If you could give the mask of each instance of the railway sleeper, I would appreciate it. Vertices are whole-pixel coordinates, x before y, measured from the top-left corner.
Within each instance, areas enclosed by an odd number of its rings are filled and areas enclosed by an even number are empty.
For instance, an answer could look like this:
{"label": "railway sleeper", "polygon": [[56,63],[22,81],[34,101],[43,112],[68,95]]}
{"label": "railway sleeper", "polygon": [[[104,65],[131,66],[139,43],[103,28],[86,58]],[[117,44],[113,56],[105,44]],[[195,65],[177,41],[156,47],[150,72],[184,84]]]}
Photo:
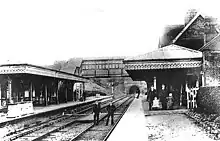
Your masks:
{"label": "railway sleeper", "polygon": [[[12,139],[16,139],[20,137],[24,136],[33,132],[41,129],[45,127],[49,127],[48,126],[61,121],[66,119],[72,116],[73,116],[75,115],[72,115],[62,118],[62,116],[60,116],[61,117],[60,119],[53,121],[49,121],[49,123],[45,123],[41,121],[37,121],[36,120],[35,125],[40,124],[43,124],[41,125],[40,126],[39,128],[39,126],[34,128],[35,129],[32,129],[28,131],[24,131],[24,133],[21,133],[13,137],[10,138]],[[27,129],[34,126],[26,125],[26,127]],[[51,119],[56,119],[57,117],[51,116],[53,117],[48,118]],[[88,121],[82,121],[85,122],[90,122],[94,120],[90,120]],[[113,102],[119,101],[120,100],[117,100]],[[59,130],[62,129],[61,127]],[[69,124],[65,125],[68,126],[68,125]],[[58,116],[58,118],[60,117]],[[104,109],[104,106],[103,107]]]}
{"label": "railway sleeper", "polygon": [[38,137],[32,141],[36,141],[43,138],[48,135],[49,135],[54,132],[56,132],[76,122],[74,121],[72,121],[68,123],[59,127],[52,130],[44,134],[39,137]]}
{"label": "railway sleeper", "polygon": [[74,116],[88,116],[90,114],[71,114]]}
{"label": "railway sleeper", "polygon": [[124,113],[114,113],[114,115],[122,115]]}
{"label": "railway sleeper", "polygon": [[83,123],[91,123],[95,121],[93,120],[76,120],[76,122]]}

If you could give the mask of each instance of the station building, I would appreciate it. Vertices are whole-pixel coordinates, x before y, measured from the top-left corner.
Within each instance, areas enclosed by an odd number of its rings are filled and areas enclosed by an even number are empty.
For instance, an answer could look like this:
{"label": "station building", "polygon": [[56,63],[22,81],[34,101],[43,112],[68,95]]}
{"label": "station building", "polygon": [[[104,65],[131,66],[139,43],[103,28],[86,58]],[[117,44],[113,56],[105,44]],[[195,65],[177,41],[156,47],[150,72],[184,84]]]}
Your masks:
{"label": "station building", "polygon": [[[162,84],[166,84],[166,89],[173,94],[175,107],[179,108],[183,106],[190,108],[189,101],[193,101],[194,103],[193,107],[197,107],[196,99],[200,99],[201,103],[210,103],[210,102],[206,102],[202,99],[209,99],[208,101],[211,101],[207,91],[205,97],[203,92],[199,93],[201,89],[219,86],[220,82],[219,56],[220,41],[219,26],[216,19],[210,16],[204,15],[193,9],[187,12],[184,24],[180,25],[169,25],[165,27],[164,32],[160,37],[158,48],[154,51],[144,54],[132,57],[114,58],[100,58],[83,60],[80,70],[82,76],[95,79],[98,83],[102,81],[97,78],[111,78],[116,75],[120,78],[129,78],[125,81],[123,81],[125,87],[131,82],[145,82],[142,88],[144,93],[148,90],[150,86],[154,86],[157,92],[159,92]],[[129,89],[123,88],[127,94],[129,93]],[[136,86],[142,86],[137,84]]]}
{"label": "station building", "polygon": [[16,103],[29,101],[33,102],[33,105],[40,105],[45,106],[53,104],[65,103],[69,101],[75,101],[82,97],[85,82],[89,81],[83,77],[79,76],[73,74],[55,70],[39,66],[27,64],[6,64],[0,66],[0,106],[4,107],[9,104],[12,104]]}
{"label": "station building", "polygon": [[185,23],[182,25],[171,25],[166,27],[163,34],[160,38],[158,49],[152,52],[137,56],[133,57],[127,58],[123,61],[127,72],[132,78],[134,80],[142,81],[146,81],[149,87],[153,85],[157,92],[160,91],[162,84],[165,84],[168,91],[172,93],[174,97],[174,105],[178,108],[181,106],[185,106],[189,107],[188,103],[190,99],[196,99],[201,96],[198,94],[198,90],[202,87],[206,87],[219,86],[220,79],[219,78],[219,50],[220,46],[219,41],[219,31],[217,26],[216,19],[208,16],[205,16],[194,10],[190,10],[185,19]]}

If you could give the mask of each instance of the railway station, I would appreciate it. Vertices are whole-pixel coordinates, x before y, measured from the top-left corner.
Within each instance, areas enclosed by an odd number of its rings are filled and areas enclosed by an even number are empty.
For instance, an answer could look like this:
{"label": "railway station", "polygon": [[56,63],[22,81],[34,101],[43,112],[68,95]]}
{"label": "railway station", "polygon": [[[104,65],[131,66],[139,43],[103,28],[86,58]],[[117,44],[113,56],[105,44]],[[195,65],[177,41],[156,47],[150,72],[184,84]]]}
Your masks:
{"label": "railway station", "polygon": [[174,100],[174,105],[177,109],[183,106],[190,108],[187,105],[187,101],[190,101],[187,98],[187,89],[194,89],[198,88],[204,84],[204,77],[200,74],[201,70],[202,52],[182,47],[177,45],[172,44],[146,54],[135,57],[125,59],[124,62],[126,71],[129,73],[133,80],[141,80],[147,82],[149,89],[152,85],[158,94],[161,89],[162,84],[164,84],[169,92],[173,94]]}
{"label": "railway station", "polygon": [[[205,16],[195,11],[186,17],[184,25],[175,25],[166,27],[164,33],[160,39],[158,48],[151,52],[132,57],[92,59],[83,60],[81,64],[77,75],[65,72],[28,64],[6,64],[0,66],[0,104],[2,108],[7,107],[7,117],[0,122],[2,126],[0,129],[7,132],[1,136],[6,140],[68,140],[101,140],[105,141],[126,140],[155,140],[159,139],[170,140],[177,140],[188,137],[194,140],[211,140],[205,133],[212,133],[217,138],[220,134],[220,127],[210,118],[205,118],[212,123],[205,122],[196,115],[199,113],[193,113],[201,107],[216,115],[220,114],[219,95],[220,74],[219,65],[220,34],[212,17]],[[153,109],[149,108],[151,102],[148,98],[150,94],[150,88],[153,88],[157,95],[161,90],[164,84],[166,92],[166,105],[172,96],[172,109],[162,109],[160,100],[154,99],[153,105],[158,105],[157,109]],[[104,96],[100,96],[96,90],[97,96],[85,97],[85,84],[92,81],[103,88],[112,90]],[[106,125],[106,117],[110,116],[107,109],[111,104],[115,104],[115,110],[112,114],[114,118],[111,125]],[[98,123],[95,124],[95,107],[99,106]],[[197,117],[196,122],[187,117],[190,112]],[[197,122],[208,131],[202,130],[196,126]],[[185,131],[187,127],[190,127],[189,132]],[[216,124],[213,128],[211,124]],[[98,101],[97,105],[93,104]],[[179,130],[176,132],[177,126]]]}
{"label": "railway station", "polygon": [[[16,117],[20,115],[20,114],[24,115],[26,114],[33,113],[33,107],[38,106],[47,106],[52,104],[56,104],[65,103],[72,101],[78,101],[83,95],[84,87],[84,83],[89,81],[82,77],[72,74],[55,70],[33,65],[27,64],[6,64],[0,66],[0,77],[1,81],[0,86],[0,104],[2,109],[8,108],[8,117]],[[19,106],[21,108],[15,108]],[[22,111],[18,109],[24,109]]]}
{"label": "railway station", "polygon": [[[32,101],[34,105],[46,105],[64,103],[68,101],[75,101],[81,97],[83,92],[84,84],[88,80],[82,77],[72,74],[55,70],[50,69],[39,66],[32,65],[28,64],[6,64],[0,66],[0,75],[1,79],[0,96],[1,98],[0,105],[3,106],[20,102],[28,101]],[[79,86],[80,96],[73,93],[74,84],[81,83],[80,88]]]}

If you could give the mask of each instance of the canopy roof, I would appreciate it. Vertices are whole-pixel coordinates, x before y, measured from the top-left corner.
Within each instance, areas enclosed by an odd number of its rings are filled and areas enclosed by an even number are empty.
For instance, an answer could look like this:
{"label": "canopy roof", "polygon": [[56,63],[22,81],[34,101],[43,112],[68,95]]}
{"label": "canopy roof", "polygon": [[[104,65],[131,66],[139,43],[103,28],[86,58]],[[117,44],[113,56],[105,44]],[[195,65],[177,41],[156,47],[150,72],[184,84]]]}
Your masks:
{"label": "canopy roof", "polygon": [[140,55],[135,57],[127,58],[124,60],[125,62],[128,61],[147,60],[163,60],[180,59],[187,59],[202,58],[202,52],[194,50],[180,46],[173,44],[166,46],[162,48],[160,48],[154,51],[147,53],[143,55]]}
{"label": "canopy roof", "polygon": [[184,68],[190,68],[199,67],[201,66],[202,52],[190,49],[176,45],[172,44],[162,48],[160,48],[152,52],[146,53],[146,54],[130,58],[125,59],[124,62],[125,66],[125,70],[141,70],[160,69],[165,69]]}
{"label": "canopy roof", "polygon": [[0,65],[0,74],[28,74],[44,76],[57,78],[62,79],[72,80],[74,81],[85,82],[89,81],[86,78],[69,73],[52,69],[47,68],[40,66],[33,65],[29,64],[3,64],[5,65]]}

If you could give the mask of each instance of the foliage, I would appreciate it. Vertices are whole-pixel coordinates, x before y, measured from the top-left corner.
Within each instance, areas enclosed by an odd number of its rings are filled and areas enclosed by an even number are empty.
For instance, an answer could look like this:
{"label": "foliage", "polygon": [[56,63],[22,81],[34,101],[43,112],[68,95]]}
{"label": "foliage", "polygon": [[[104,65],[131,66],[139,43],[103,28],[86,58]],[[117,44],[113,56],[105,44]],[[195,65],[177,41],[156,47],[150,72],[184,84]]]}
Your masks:
{"label": "foliage", "polygon": [[66,61],[67,60],[63,60],[55,61],[53,65],[47,66],[47,67],[61,71],[67,72],[70,73],[74,73],[75,69],[80,66],[82,59],[83,58],[72,58],[68,60]]}

